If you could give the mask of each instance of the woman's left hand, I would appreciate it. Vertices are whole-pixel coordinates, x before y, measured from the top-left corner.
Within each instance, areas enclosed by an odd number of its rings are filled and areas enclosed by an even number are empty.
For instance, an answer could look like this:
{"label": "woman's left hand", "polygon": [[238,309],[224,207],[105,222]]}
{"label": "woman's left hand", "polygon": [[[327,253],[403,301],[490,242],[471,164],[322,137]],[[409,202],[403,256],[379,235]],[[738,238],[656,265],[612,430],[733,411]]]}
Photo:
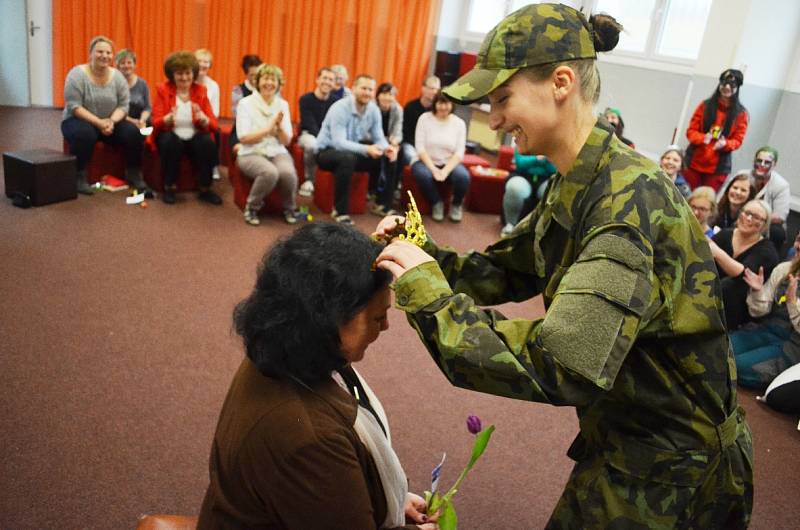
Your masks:
{"label": "woman's left hand", "polygon": [[713,149],[718,151],[724,149],[724,148],[727,144],[727,142],[725,138],[724,137],[720,137],[715,144],[713,148]]}
{"label": "woman's left hand", "polygon": [[427,506],[423,498],[413,493],[407,492],[404,506],[406,519],[416,523],[434,523],[438,518],[438,514],[430,517],[426,516]]}
{"label": "woman's left hand", "polygon": [[395,240],[386,247],[376,259],[376,263],[377,267],[387,270],[392,273],[396,280],[409,270],[423,263],[434,261],[436,260],[419,247],[412,243],[402,240]]}
{"label": "woman's left hand", "polygon": [[209,122],[207,115],[203,112],[200,106],[196,103],[192,103],[192,108],[196,118],[201,124],[201,125],[206,126]]}

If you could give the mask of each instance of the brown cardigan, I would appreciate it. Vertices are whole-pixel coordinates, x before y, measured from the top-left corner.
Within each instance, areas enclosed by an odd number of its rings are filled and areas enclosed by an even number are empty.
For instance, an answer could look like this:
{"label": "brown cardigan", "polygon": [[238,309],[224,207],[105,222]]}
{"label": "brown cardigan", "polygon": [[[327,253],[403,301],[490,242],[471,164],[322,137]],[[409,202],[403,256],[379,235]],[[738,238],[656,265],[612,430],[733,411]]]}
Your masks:
{"label": "brown cardigan", "polygon": [[[263,376],[246,357],[233,379],[221,412],[210,455],[210,483],[201,508],[198,529],[367,529],[378,528],[386,517],[386,502],[379,475],[372,458],[353,428],[357,411],[356,400],[331,379],[310,391],[296,383]],[[402,528],[417,529],[414,524]]]}

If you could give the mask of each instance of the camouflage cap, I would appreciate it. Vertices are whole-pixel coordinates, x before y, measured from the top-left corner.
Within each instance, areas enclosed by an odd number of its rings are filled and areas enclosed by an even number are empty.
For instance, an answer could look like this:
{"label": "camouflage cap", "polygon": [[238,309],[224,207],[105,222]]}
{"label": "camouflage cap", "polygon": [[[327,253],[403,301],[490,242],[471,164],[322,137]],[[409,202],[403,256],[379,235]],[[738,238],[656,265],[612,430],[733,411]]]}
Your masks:
{"label": "camouflage cap", "polygon": [[506,81],[521,68],[574,59],[596,58],[590,26],[585,17],[578,11],[562,4],[533,4],[520,9],[509,15],[488,33],[481,46],[475,66],[472,70],[442,91],[449,97],[460,103],[470,103],[488,94]]}

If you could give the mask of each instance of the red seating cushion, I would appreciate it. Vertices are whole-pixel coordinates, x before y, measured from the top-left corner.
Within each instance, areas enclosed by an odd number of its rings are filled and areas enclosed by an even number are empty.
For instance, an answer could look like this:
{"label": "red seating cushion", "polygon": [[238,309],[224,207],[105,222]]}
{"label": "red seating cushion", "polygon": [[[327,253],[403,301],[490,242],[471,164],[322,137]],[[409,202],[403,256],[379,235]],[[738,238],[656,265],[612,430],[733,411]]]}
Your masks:
{"label": "red seating cushion", "polygon": [[510,146],[506,145],[501,145],[498,152],[497,165],[497,169],[502,169],[507,171],[511,171],[513,162],[514,154],[514,148]]}
{"label": "red seating cushion", "polygon": [[[331,213],[334,205],[334,176],[332,172],[317,168],[315,178],[314,202],[324,213]],[[367,195],[369,180],[369,174],[366,172],[355,172],[352,176],[351,183],[349,211],[348,214],[362,214],[366,212]]]}
{"label": "red seating cushion", "polygon": [[493,170],[491,174],[485,174],[472,167],[470,170],[471,179],[468,194],[467,206],[470,211],[481,213],[501,214],[502,210],[502,205],[506,179],[508,175],[508,171],[498,170]]}
{"label": "red seating cushion", "polygon": [[[228,168],[228,174],[230,182],[234,191],[234,203],[244,212],[253,181],[242,173],[236,162],[236,156],[233,155],[231,164]],[[270,194],[265,198],[263,207],[261,208],[260,213],[265,214],[280,214],[283,210],[283,200],[277,185]]]}
{"label": "red seating cushion", "polygon": [[[160,158],[159,154],[157,149],[146,143],[143,155],[142,164],[142,169],[144,178],[147,184],[153,189],[160,192],[164,192],[164,180]],[[184,155],[180,162],[178,178],[176,185],[179,192],[193,191],[198,188],[197,180],[195,174],[194,169],[188,156]]]}
{"label": "red seating cushion", "polygon": [[[122,146],[116,146],[99,141],[95,145],[92,156],[86,168],[87,172],[87,179],[89,183],[99,182],[104,175],[112,175],[121,179],[125,179],[125,173],[126,165],[124,152]],[[69,148],[68,144],[65,140],[63,143],[63,152],[69,155]]]}
{"label": "red seating cushion", "polygon": [[482,157],[478,155],[466,153],[463,158],[462,163],[468,170],[473,166],[477,166],[490,167],[489,161]]}

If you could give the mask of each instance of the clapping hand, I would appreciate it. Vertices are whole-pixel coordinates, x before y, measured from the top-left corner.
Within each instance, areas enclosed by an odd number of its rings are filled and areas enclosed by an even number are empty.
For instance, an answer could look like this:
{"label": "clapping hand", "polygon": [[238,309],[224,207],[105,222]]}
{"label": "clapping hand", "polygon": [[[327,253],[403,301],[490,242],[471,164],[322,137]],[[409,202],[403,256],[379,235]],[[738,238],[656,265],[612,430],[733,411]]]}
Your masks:
{"label": "clapping hand", "polygon": [[761,265],[757,274],[753,272],[749,269],[745,267],[744,272],[744,280],[750,288],[754,291],[759,291],[763,288],[764,282],[764,269]]}
{"label": "clapping hand", "polygon": [[203,126],[208,125],[209,121],[208,117],[202,110],[200,106],[196,103],[192,103],[192,108],[193,114],[196,120]]}
{"label": "clapping hand", "polygon": [[786,292],[786,298],[788,303],[795,304],[797,303],[797,290],[798,278],[796,275],[788,274],[787,276],[788,282],[788,286]]}
{"label": "clapping hand", "polygon": [[717,141],[714,146],[713,149],[717,151],[722,150],[727,144],[727,142],[724,136],[721,136]]}

